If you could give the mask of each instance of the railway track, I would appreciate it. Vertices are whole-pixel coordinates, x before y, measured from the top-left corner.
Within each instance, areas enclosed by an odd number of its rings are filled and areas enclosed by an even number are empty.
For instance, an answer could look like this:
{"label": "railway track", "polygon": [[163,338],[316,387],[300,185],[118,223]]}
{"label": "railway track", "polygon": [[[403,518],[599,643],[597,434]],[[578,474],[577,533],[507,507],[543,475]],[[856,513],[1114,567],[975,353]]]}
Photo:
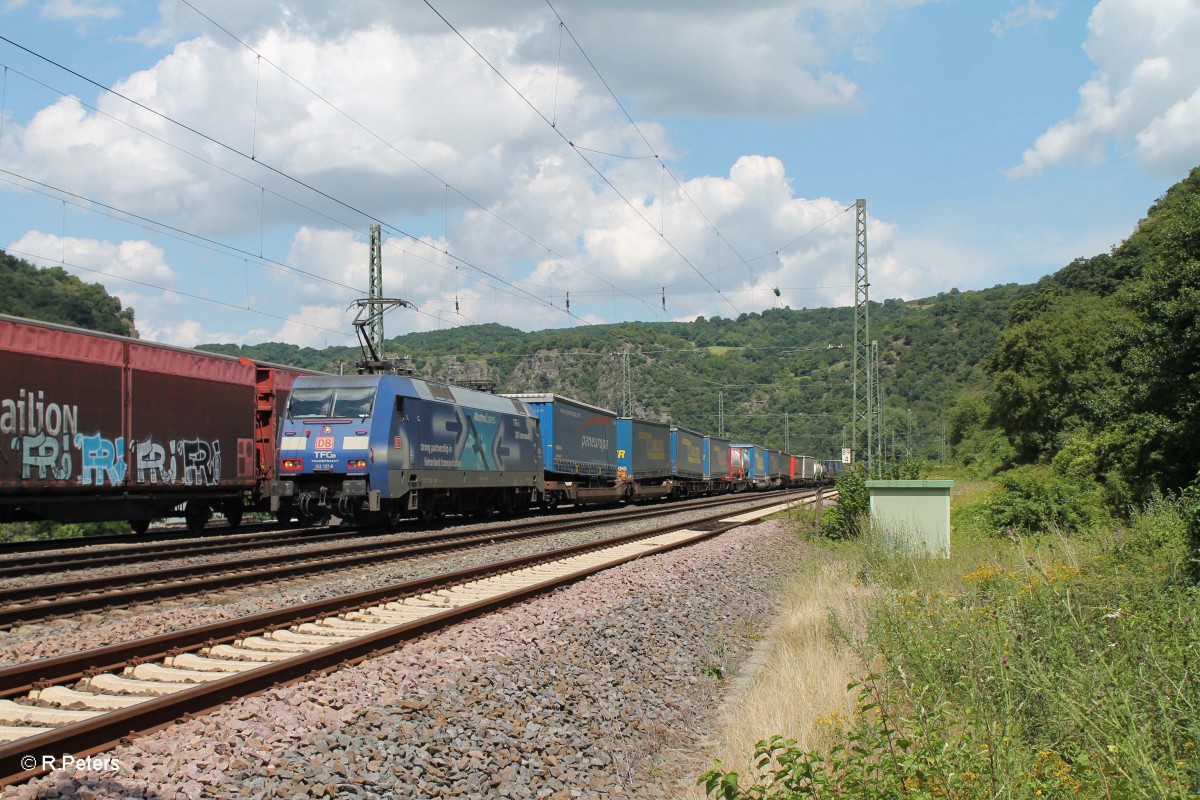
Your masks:
{"label": "railway track", "polygon": [[[414,524],[389,531],[379,528],[296,528],[285,530],[271,529],[253,533],[244,529],[227,529],[222,533],[199,538],[197,534],[181,539],[173,536],[169,539],[129,543],[130,536],[92,537],[87,538],[112,540],[94,543],[102,546],[98,548],[75,546],[65,551],[48,552],[41,550],[4,555],[0,550],[0,579],[80,570],[112,565],[122,565],[171,558],[217,555],[248,550],[305,545],[342,540],[419,532],[421,528]],[[524,522],[517,521],[514,525],[529,524],[527,516]],[[59,542],[81,542],[86,540],[72,539]],[[454,527],[472,527],[470,522]]]}
{"label": "railway track", "polygon": [[[165,558],[189,558],[195,555],[214,555],[261,548],[285,547],[360,537],[385,535],[389,532],[379,528],[297,528],[281,529],[276,522],[231,528],[219,528],[197,533],[182,531],[160,531],[156,534],[124,534],[66,539],[0,543],[0,579],[90,569],[100,566],[133,564],[139,561],[153,561]],[[415,523],[390,533],[417,533],[422,529]]]}
{"label": "railway track", "polygon": [[276,521],[259,523],[245,523],[235,527],[224,525],[210,526],[201,531],[191,531],[184,528],[156,529],[143,534],[132,533],[98,535],[59,539],[40,539],[0,542],[0,556],[29,554],[50,551],[66,551],[97,546],[118,545],[134,545],[173,541],[223,537],[257,533],[261,531],[278,531],[279,525]]}
{"label": "railway track", "polygon": [[236,698],[364,660],[434,630],[626,562],[705,539],[800,502],[815,502],[811,496],[783,503],[773,502],[730,516],[723,514],[446,574],[92,650],[0,669],[0,746],[0,786],[23,781],[44,771],[42,756],[89,755],[106,750],[133,733],[163,728],[184,715],[202,713]]}
{"label": "railway track", "polygon": [[312,544],[374,534],[366,531],[343,529],[332,532],[319,532],[315,529],[294,530],[224,536],[215,541],[193,540],[112,547],[84,552],[23,555],[0,559],[0,578],[38,575],[94,568],[109,565],[126,565],[169,558],[215,555],[249,550]]}
{"label": "railway track", "polygon": [[[427,534],[398,541],[368,544],[353,542],[287,555],[273,554],[155,570],[143,570],[100,577],[27,585],[0,590],[0,630],[99,609],[125,607],[144,602],[346,568],[499,543],[523,538],[543,536],[617,521],[622,522],[665,516],[683,511],[746,502],[745,495],[696,502],[685,507],[659,507],[594,515],[575,521],[565,521],[560,517],[459,533]],[[762,495],[764,501],[786,494],[781,492]]]}

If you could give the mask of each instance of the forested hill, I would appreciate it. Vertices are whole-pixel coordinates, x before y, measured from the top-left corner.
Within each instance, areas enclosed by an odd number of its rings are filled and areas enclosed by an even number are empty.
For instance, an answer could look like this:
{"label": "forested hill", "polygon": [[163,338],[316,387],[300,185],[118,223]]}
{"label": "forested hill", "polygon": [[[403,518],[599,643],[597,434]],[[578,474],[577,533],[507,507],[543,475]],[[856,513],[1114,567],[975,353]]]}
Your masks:
{"label": "forested hill", "polygon": [[100,284],[87,284],[59,267],[40,268],[0,250],[0,313],[80,327],[98,331],[137,337],[137,331],[134,324],[134,312],[132,308],[122,308],[119,299],[110,295]]}
{"label": "forested hill", "polygon": [[[988,469],[1030,462],[1053,462],[1058,470],[1102,483],[1110,497],[1136,502],[1156,491],[1176,491],[1192,482],[1200,468],[1200,171],[1199,167],[1156,201],[1128,238],[1109,253],[1079,259],[1033,285],[1003,285],[980,291],[950,292],[915,301],[888,300],[871,306],[872,338],[879,342],[886,412],[885,439],[900,455],[940,456],[943,426],[962,459]],[[844,309],[774,310],[727,319],[718,317],[685,323],[630,323],[525,333],[495,324],[408,335],[390,340],[388,354],[408,357],[420,376],[447,381],[491,379],[504,391],[553,391],[619,410],[623,354],[628,350],[636,415],[674,419],[703,431],[717,431],[722,395],[726,433],[781,448],[787,430],[790,449],[824,457],[837,456],[851,409],[852,312]],[[216,346],[211,349],[333,371],[350,370],[358,353],[348,348],[320,351],[272,343],[253,347]]]}
{"label": "forested hill", "polygon": [[991,404],[994,419],[1011,442],[1016,461],[1050,461],[1062,472],[1098,481],[1114,499],[1136,503],[1158,492],[1175,492],[1195,481],[1200,465],[1200,167],[1158,199],[1130,237],[1110,253],[1079,260],[1043,281],[1016,307],[991,362],[995,375]]}
{"label": "forested hill", "polygon": [[[780,448],[787,442],[792,450],[829,458],[840,455],[843,428],[850,419],[853,324],[850,308],[804,310],[774,309],[730,319],[717,317],[682,323],[631,323],[526,332],[493,324],[406,335],[389,340],[387,353],[408,357],[420,376],[449,381],[492,379],[503,392],[553,391],[617,410],[621,409],[623,354],[628,350],[636,415],[675,420],[704,432],[717,432],[722,392],[726,434]],[[980,291],[953,291],[917,301],[888,300],[871,306],[872,337],[879,342],[889,447],[894,433],[897,449],[931,457],[940,455],[942,425],[960,393],[969,387],[983,393],[989,381],[979,364],[993,349],[1013,305],[1034,289],[1013,284]],[[319,351],[275,343],[248,347],[216,344],[205,349],[331,371],[352,370],[358,352],[347,347]]]}

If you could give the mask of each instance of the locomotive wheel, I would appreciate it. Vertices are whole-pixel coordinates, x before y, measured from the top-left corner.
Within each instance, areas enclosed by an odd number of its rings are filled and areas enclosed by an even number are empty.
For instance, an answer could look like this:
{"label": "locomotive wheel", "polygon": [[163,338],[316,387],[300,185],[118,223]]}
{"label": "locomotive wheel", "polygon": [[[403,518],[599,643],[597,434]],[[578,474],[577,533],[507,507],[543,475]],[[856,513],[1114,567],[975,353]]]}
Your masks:
{"label": "locomotive wheel", "polygon": [[319,507],[317,511],[306,511],[302,509],[298,509],[295,513],[296,518],[301,525],[307,527],[317,527],[329,523],[331,517],[331,513],[328,508]]}
{"label": "locomotive wheel", "polygon": [[444,524],[445,517],[445,513],[439,510],[430,508],[423,508],[419,513],[419,519],[425,525],[431,527],[438,527]]}
{"label": "locomotive wheel", "polygon": [[147,533],[151,520],[147,519],[130,520],[130,526],[134,534],[143,535]]}

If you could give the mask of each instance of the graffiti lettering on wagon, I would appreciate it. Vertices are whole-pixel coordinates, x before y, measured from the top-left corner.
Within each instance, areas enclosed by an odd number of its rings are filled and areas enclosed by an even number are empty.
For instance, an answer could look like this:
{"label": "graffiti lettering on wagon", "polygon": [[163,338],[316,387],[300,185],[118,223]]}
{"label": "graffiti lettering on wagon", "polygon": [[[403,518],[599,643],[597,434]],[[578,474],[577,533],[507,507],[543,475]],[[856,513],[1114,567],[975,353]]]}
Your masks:
{"label": "graffiti lettering on wagon", "polygon": [[148,483],[199,485],[215,485],[221,481],[221,454],[219,441],[191,440],[170,440],[164,444],[151,439],[134,443],[133,452],[137,483]]}
{"label": "graffiti lettering on wagon", "polygon": [[0,399],[0,433],[9,450],[19,455],[22,479],[66,481],[74,478],[84,486],[122,485],[131,467],[138,483],[173,485],[214,485],[220,483],[222,461],[219,441],[196,439],[145,440],[131,442],[127,455],[125,437],[107,437],[101,432],[81,433],[79,429],[79,405],[48,401],[43,390],[21,389],[15,398]]}
{"label": "graffiti lettering on wagon", "polygon": [[80,482],[84,485],[103,485],[106,478],[113,486],[123,482],[127,468],[124,456],[124,437],[118,437],[114,440],[109,440],[98,434],[87,436],[76,433],[75,440],[76,447],[81,450],[81,471]]}
{"label": "graffiti lettering on wagon", "polygon": [[79,411],[78,406],[51,402],[47,403],[44,392],[21,389],[17,397],[0,400],[0,434],[12,435],[8,448],[20,454],[22,479],[36,478],[42,480],[49,478],[61,481],[69,479],[73,473],[72,444],[77,431]]}

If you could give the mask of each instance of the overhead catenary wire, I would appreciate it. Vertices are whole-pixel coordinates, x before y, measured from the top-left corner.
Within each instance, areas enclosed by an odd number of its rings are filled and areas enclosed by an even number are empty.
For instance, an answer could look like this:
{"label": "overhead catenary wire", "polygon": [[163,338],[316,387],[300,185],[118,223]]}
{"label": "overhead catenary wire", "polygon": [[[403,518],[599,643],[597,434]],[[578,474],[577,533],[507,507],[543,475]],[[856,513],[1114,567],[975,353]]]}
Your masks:
{"label": "overhead catenary wire", "polygon": [[4,128],[5,119],[7,115],[6,111],[7,107],[7,84],[8,68],[6,64],[3,69],[3,76],[0,82],[0,151],[2,153]]}
{"label": "overhead catenary wire", "polygon": [[[849,206],[788,243],[763,255],[748,259],[742,256],[730,240],[725,237],[687,190],[685,185],[671,171],[609,84],[550,0],[544,1],[600,81],[624,116],[650,152],[650,156],[624,156],[608,153],[602,154],[619,158],[654,158],[662,167],[664,177],[669,176],[687,200],[716,234],[718,239],[718,266],[717,273],[719,277],[719,246],[722,239],[739,260],[739,264],[746,267],[759,281],[767,285],[768,289],[774,288],[751,266],[752,262],[771,255],[777,255],[854,207]],[[660,196],[661,212],[663,216],[661,234],[665,229],[665,189]],[[721,291],[718,284],[716,288]]]}
{"label": "overhead catenary wire", "polygon": [[129,277],[69,262],[63,259],[6,248],[5,252],[12,253],[22,257],[35,259],[52,263],[60,263],[68,267],[155,289],[161,291],[226,307],[242,312],[247,312],[324,331],[348,338],[351,334],[300,320],[287,317],[258,309],[248,308],[231,303]]}
{"label": "overhead catenary wire", "polygon": [[[391,223],[385,221],[362,209],[280,169],[250,155],[235,146],[220,140],[149,106],[125,95],[50,58],[18,43],[0,33],[0,39],[30,55],[82,80],[103,91],[121,99],[230,153],[241,157],[282,178],[349,210],[383,226],[394,234],[408,238],[421,245],[436,250],[435,246]],[[551,308],[555,308],[554,304],[514,285],[510,282],[459,256],[448,255],[456,261],[528,296],[537,302]]]}
{"label": "overhead catenary wire", "polygon": [[[714,232],[718,238],[718,275],[720,275],[720,241],[723,239],[734,255],[737,255],[740,264],[744,265],[755,277],[766,283],[750,263],[772,255],[777,255],[789,247],[791,247],[808,235],[813,233],[817,230],[822,228],[827,224],[853,208],[853,205],[849,205],[831,217],[807,231],[781,247],[777,247],[771,251],[747,260],[737,251],[732,242],[722,235],[720,230],[708,217],[704,211],[691,195],[683,184],[671,171],[661,159],[658,154],[658,150],[651,144],[642,129],[637,123],[629,112],[619,98],[600,71],[576,37],[574,33],[566,23],[562,16],[554,6],[550,0],[546,0],[546,6],[550,7],[550,11],[554,14],[554,18],[558,19],[558,23],[575,44],[583,57],[588,63],[595,75],[616,104],[631,126],[640,138],[652,155],[648,156],[636,156],[643,158],[653,158],[661,164],[665,176],[670,175],[672,180],[676,183],[683,195],[691,204]],[[610,156],[621,158],[634,158],[635,156],[618,156],[611,154],[603,154]],[[660,197],[665,198],[667,192],[662,192]],[[666,224],[664,219],[664,229]]]}
{"label": "overhead catenary wire", "polygon": [[[11,67],[13,73],[64,98],[70,98],[84,108],[137,132],[183,155],[217,170],[236,180],[260,190],[260,197],[265,198],[266,194],[327,220],[335,225],[362,235],[368,233],[362,229],[256,182],[196,153],[190,151],[126,120],[112,115],[20,70]],[[361,289],[337,283],[328,278],[262,256],[262,233],[260,224],[260,258],[266,267],[274,263],[287,270],[317,280],[345,287],[361,294]],[[449,266],[444,263],[423,257],[415,253],[411,254],[438,269],[449,270]],[[241,255],[253,255],[246,251],[209,239],[204,240],[234,250]],[[472,276],[467,276],[472,282],[495,288],[485,280]],[[389,239],[385,245],[397,249],[402,253],[409,253]],[[519,299],[517,295],[506,291],[504,296]],[[152,222],[161,227],[166,223]],[[100,206],[99,201],[88,201]],[[199,235],[189,233],[193,238]]]}
{"label": "overhead catenary wire", "polygon": [[[731,250],[754,276],[765,283],[764,279],[749,264],[709,218],[690,194],[682,182],[672,173],[626,108],[563,19],[550,0],[544,0],[570,38],[618,107],[651,153],[647,158],[653,158],[660,163],[666,175],[670,176],[683,195],[696,210],[707,225],[715,231],[719,239],[724,239]],[[665,193],[661,201],[665,203]],[[718,285],[717,291],[721,292]]]}
{"label": "overhead catenary wire", "polygon": [[[257,160],[256,156],[257,156],[256,146],[252,146],[250,155],[248,155],[237,150],[216,140],[211,137],[209,137],[193,128],[177,121],[143,105],[129,99],[130,98],[125,97],[119,93],[114,92],[106,87],[104,87],[92,80],[87,78],[74,71],[64,67],[60,64],[44,57],[39,54],[35,53],[27,48],[25,48],[20,45],[16,45],[12,40],[5,37],[0,37],[0,38],[36,56],[37,57],[47,61],[48,62],[61,69],[65,69],[72,74],[97,86],[105,91],[107,91],[119,97],[121,97],[127,101],[139,106],[151,113],[153,113],[160,117],[180,126],[181,127],[195,134],[214,142],[219,145],[250,159],[250,160],[260,164],[261,166],[261,162]],[[518,281],[504,281],[500,279],[488,272],[484,270],[478,266],[456,256],[455,255],[455,260],[474,271],[480,272],[479,274],[488,276],[501,281],[505,286],[507,286],[515,292],[518,292],[531,298],[536,302],[544,302],[537,298],[533,293],[522,290],[518,284],[525,283],[532,286],[537,286],[537,284],[530,283]],[[357,213],[362,213],[360,210],[333,197],[312,186],[304,181],[301,180],[287,174],[269,165],[264,165],[269,169],[274,172],[289,180],[296,182],[303,186],[312,190],[332,201],[340,204]],[[265,187],[260,184],[255,184],[251,182],[254,185],[258,186],[260,189],[260,196],[261,198],[260,203],[265,200],[265,195],[268,191],[274,196],[279,197],[285,200],[290,203],[296,204],[298,206],[306,209],[313,213],[319,214],[323,216],[328,219],[338,222],[338,221],[328,215],[316,210],[301,203],[299,203],[293,199]],[[429,246],[426,242],[422,241],[419,237],[413,236],[400,229],[394,226],[390,225],[388,227],[397,232],[400,236],[409,238],[423,246]],[[642,302],[649,307],[653,308],[653,304],[648,303],[637,295],[641,293],[635,293],[622,289],[622,293],[632,298],[637,299]],[[448,267],[436,261],[428,259],[422,259],[429,263],[433,264],[443,269],[448,269]],[[500,220],[511,226],[512,228],[511,224],[504,220],[500,217],[496,215],[488,209],[484,208],[483,210]],[[183,152],[188,152],[160,138],[158,140],[163,142],[174,148]],[[586,291],[577,291],[577,296],[588,296],[590,293]],[[476,201],[470,200],[472,199],[455,189],[455,191],[469,201],[474,203]],[[563,259],[566,261],[582,269],[586,272],[587,270],[572,262],[568,259]],[[256,137],[257,119],[257,102],[256,103],[255,130],[255,135]],[[218,165],[214,164],[210,161],[204,161],[212,166],[216,166],[220,169],[224,169]],[[256,54],[256,63],[260,63],[259,60],[261,58],[261,54]],[[283,263],[282,267],[286,269],[295,269]],[[555,305],[553,301],[544,304],[554,307]],[[5,86],[6,88],[7,67],[6,65],[5,70]],[[480,279],[474,279],[486,285],[486,281]],[[200,158],[193,153],[187,153],[191,156],[195,158]],[[664,174],[668,172],[665,164],[663,164]],[[735,291],[749,291],[747,290],[729,290],[731,294]],[[241,176],[236,176],[240,180],[248,180]],[[195,8],[191,3],[187,3],[190,7]],[[645,296],[650,296],[651,292],[647,292]],[[580,146],[572,144],[572,146],[577,148]],[[233,175],[234,174],[226,170],[225,171],[229,174]],[[570,33],[569,29],[565,28],[563,29]],[[136,126],[130,126],[136,130],[137,130]],[[287,73],[280,70],[285,76]],[[265,218],[265,212],[261,215]],[[573,40],[576,38],[571,34]],[[277,65],[271,64],[274,66],[278,69]],[[256,85],[256,96],[257,94],[257,83]],[[260,246],[260,257],[262,255]],[[699,273],[703,278],[703,273]],[[622,106],[622,111],[624,112],[624,108]],[[347,223],[338,223],[344,225]],[[346,226],[352,228],[353,230],[353,226]],[[735,305],[733,309],[737,310]],[[641,135],[640,129],[638,134]],[[708,285],[712,285],[710,281]],[[586,150],[588,148],[581,148]],[[609,154],[610,156],[616,154]],[[516,229],[514,226],[514,230],[520,230]],[[727,301],[728,303],[728,298],[725,298]],[[238,37],[232,37],[236,39]],[[586,53],[584,53],[584,54],[586,58]],[[123,124],[128,124],[123,122],[122,120]],[[151,133],[146,135],[152,135]],[[280,263],[279,261],[274,263]],[[695,269],[694,265],[692,269]],[[575,315],[569,315],[573,317]],[[626,113],[628,116],[628,112],[625,112]],[[603,152],[601,151],[595,151],[598,152]],[[582,53],[582,48],[580,48]],[[337,106],[332,106],[335,108]],[[592,165],[594,170],[594,165]],[[226,246],[222,244],[221,246]],[[578,45],[578,42],[575,43]],[[650,156],[645,157],[649,158]],[[671,177],[674,179],[674,176]],[[721,294],[724,296],[724,293]],[[289,78],[292,76],[288,76]],[[205,159],[201,159],[202,161]],[[585,161],[588,159],[584,159]]]}
{"label": "overhead catenary wire", "polygon": [[[157,234],[166,236],[228,256],[240,255],[245,259],[261,260],[263,267],[297,273],[361,295],[363,289],[346,284],[271,259],[263,258],[243,249],[107,204],[28,177],[0,167],[0,175],[8,175],[58,193],[59,197],[5,178],[0,179],[9,184],[63,203],[77,208],[125,222],[137,219],[137,224]],[[60,261],[65,261],[65,250],[66,242],[64,213],[62,243],[63,255]],[[147,287],[158,288],[186,295],[186,293],[144,282]],[[416,313],[433,317],[418,307],[412,307]],[[52,262],[56,260],[41,256],[37,256]],[[97,211],[96,207],[114,212]],[[98,271],[80,266],[93,272]],[[206,299],[197,295],[196,299]]]}
{"label": "overhead catenary wire", "polygon": [[740,314],[740,309],[714,285],[671,240],[655,229],[653,225],[637,208],[633,203],[559,128],[556,123],[552,121],[519,89],[477,48],[429,0],[423,1],[454,33],[473,52],[540,118],[554,131],[589,168],[648,226],[655,231],[676,256],[699,276],[731,307]]}
{"label": "overhead catenary wire", "polygon": [[[168,232],[218,248],[217,252],[231,252],[241,257],[249,257],[333,286],[361,293],[361,289],[263,256],[241,248],[138,214],[30,177],[1,167],[0,173],[55,192],[63,197],[52,197],[59,201],[65,197],[83,202],[71,204],[86,210],[89,205],[109,210],[142,224],[151,226],[159,232]],[[53,196],[39,192],[48,198]]]}
{"label": "overhead catenary wire", "polygon": [[[784,251],[844,214],[854,209],[855,205],[849,205],[837,212],[793,239],[786,244],[751,258],[747,260],[751,262],[778,255]],[[794,290],[844,288],[853,288],[853,284],[845,285],[806,287],[782,287],[787,290]],[[690,282],[693,278],[687,278],[667,285],[668,288]],[[649,291],[648,289],[631,289],[636,292]],[[757,291],[755,290],[725,290],[730,292],[739,291]],[[682,294],[677,291],[673,294]]]}
{"label": "overhead catenary wire", "polygon": [[[401,150],[390,140],[380,135],[339,106],[271,60],[188,0],[179,0],[224,33],[261,61],[266,63],[286,78],[373,138],[382,145],[410,163],[437,183],[441,183],[447,189],[447,205],[450,190],[476,208],[539,247],[549,251],[557,258],[625,295],[624,289],[571,258],[553,251],[534,236],[516,225],[456,187],[407,153]],[[653,305],[630,295],[633,300],[641,302],[651,310],[655,310]]]}

